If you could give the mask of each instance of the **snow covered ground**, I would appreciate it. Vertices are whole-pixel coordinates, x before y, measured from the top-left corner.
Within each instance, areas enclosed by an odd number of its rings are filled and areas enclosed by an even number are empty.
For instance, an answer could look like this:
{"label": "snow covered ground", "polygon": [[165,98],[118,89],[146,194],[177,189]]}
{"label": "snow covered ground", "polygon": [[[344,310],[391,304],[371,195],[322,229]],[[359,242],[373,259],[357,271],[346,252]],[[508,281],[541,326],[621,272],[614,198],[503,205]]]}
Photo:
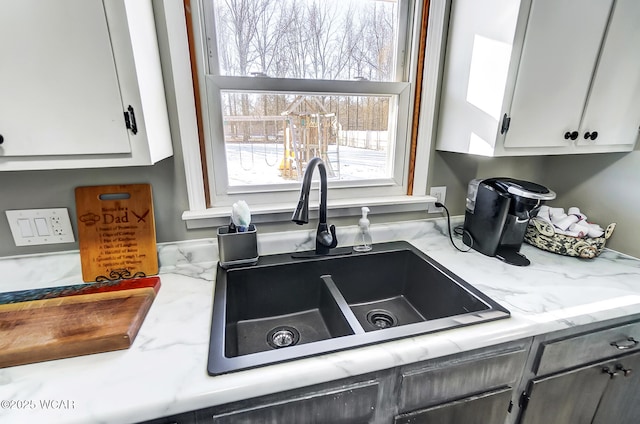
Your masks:
{"label": "snow covered ground", "polygon": [[[263,143],[227,143],[226,147],[229,181],[231,186],[261,184],[271,184],[295,181],[295,180],[282,178],[279,166],[284,156],[283,144]],[[336,154],[336,145],[331,145],[328,154],[333,169],[337,170],[335,179],[344,180],[358,180],[376,178],[388,178],[391,172],[387,172],[387,152],[351,147],[339,146],[339,154]]]}

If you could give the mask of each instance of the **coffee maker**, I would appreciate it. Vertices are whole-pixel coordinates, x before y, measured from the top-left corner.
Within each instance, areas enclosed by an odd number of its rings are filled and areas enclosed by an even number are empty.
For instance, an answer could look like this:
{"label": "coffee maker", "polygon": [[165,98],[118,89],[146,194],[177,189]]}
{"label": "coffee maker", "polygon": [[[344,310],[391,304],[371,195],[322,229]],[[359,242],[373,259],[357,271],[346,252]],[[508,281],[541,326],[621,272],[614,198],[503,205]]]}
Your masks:
{"label": "coffee maker", "polygon": [[536,216],[541,205],[546,201],[555,199],[556,195],[553,191],[541,185],[511,178],[491,178],[487,179],[474,179],[469,183],[466,201],[465,219],[463,229],[463,242],[480,253],[497,258],[512,265],[525,266],[530,264],[529,260],[519,252],[522,244],[529,219]]}

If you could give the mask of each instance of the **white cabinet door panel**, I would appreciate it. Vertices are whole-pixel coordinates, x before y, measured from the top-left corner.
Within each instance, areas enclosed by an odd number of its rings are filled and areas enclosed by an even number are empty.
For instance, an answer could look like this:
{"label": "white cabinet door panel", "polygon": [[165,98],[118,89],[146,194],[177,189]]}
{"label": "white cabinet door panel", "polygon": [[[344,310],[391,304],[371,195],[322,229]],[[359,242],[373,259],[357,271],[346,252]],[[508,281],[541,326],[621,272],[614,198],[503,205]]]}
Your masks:
{"label": "white cabinet door panel", "polygon": [[454,147],[453,151],[467,151],[480,154],[485,150],[493,151],[501,119],[503,99],[506,87],[520,5],[519,1],[503,0],[483,0],[481,8],[476,0],[459,0],[452,3],[451,10],[451,21],[456,23],[448,35],[447,46],[448,51],[443,83],[446,88],[442,94],[440,109],[446,111],[440,117],[438,141],[439,146]]}
{"label": "white cabinet door panel", "polygon": [[22,0],[3,3],[0,18],[0,131],[5,141],[0,147],[0,156],[63,155],[127,153],[131,151],[128,134],[124,124],[123,108],[104,8],[101,0]]}
{"label": "white cabinet door panel", "polygon": [[578,130],[591,80],[592,71],[595,66],[613,0],[534,0],[532,4],[510,113],[511,124],[504,143],[505,147],[549,147],[569,145],[573,141],[564,139],[565,132]]}
{"label": "white cabinet door panel", "polygon": [[[592,86],[578,140],[579,146],[627,144],[633,145],[638,137],[638,129],[640,125],[640,2],[636,0],[618,0],[615,5]],[[598,137],[594,140],[584,138],[584,133],[598,131]]]}

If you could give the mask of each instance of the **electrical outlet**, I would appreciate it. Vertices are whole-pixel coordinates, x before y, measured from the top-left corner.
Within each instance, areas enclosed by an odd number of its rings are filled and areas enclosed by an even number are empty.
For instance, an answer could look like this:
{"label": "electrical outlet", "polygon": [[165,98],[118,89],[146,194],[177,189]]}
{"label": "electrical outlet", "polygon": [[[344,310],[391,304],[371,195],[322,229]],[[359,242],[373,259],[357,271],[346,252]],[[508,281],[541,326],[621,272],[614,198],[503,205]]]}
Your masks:
{"label": "electrical outlet", "polygon": [[[445,204],[446,191],[446,186],[442,186],[438,187],[430,187],[430,195],[436,198],[439,203]],[[428,213],[439,213],[443,211],[443,208],[435,206],[435,203],[433,203],[428,205]]]}
{"label": "electrical outlet", "polygon": [[65,243],[75,242],[75,240],[69,217],[68,210],[64,208],[48,209],[12,210],[5,211],[12,233],[16,246],[22,246]]}

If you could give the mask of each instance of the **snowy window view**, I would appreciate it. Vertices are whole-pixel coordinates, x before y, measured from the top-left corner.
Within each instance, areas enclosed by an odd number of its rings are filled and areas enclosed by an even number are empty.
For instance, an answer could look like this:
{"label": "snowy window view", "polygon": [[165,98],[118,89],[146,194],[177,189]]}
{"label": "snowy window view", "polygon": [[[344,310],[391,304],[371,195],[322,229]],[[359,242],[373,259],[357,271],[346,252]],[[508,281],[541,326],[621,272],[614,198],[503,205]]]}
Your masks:
{"label": "snowy window view", "polygon": [[[326,164],[329,178],[334,181],[356,181],[392,178],[395,149],[398,94],[385,89],[389,83],[403,81],[398,75],[398,1],[388,0],[211,0],[215,25],[208,38],[216,41],[210,63],[211,73],[236,80],[258,80],[259,89],[245,89],[241,83],[232,89],[219,89],[228,183],[229,187],[297,182],[301,178],[307,163],[313,156],[321,157]],[[286,82],[293,80],[322,81],[321,89],[286,91]],[[364,92],[360,89],[365,83],[368,89]]]}

